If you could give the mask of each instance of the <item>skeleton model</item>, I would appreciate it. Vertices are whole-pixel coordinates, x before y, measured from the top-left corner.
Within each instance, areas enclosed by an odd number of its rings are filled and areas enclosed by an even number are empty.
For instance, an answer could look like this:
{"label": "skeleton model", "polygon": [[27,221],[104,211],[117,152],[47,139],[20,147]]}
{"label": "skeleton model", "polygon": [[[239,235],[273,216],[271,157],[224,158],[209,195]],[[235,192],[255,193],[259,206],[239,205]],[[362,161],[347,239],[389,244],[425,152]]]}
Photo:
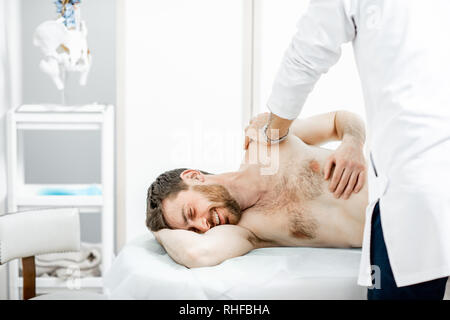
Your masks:
{"label": "skeleton model", "polygon": [[42,50],[44,57],[40,63],[40,69],[49,75],[59,90],[64,90],[65,71],[81,73],[79,85],[85,86],[91,65],[92,59],[87,43],[87,29],[84,21],[81,21],[81,17],[79,5],[81,0],[54,0],[60,17],[55,21],[46,21],[39,25],[36,30],[34,36],[33,43]]}

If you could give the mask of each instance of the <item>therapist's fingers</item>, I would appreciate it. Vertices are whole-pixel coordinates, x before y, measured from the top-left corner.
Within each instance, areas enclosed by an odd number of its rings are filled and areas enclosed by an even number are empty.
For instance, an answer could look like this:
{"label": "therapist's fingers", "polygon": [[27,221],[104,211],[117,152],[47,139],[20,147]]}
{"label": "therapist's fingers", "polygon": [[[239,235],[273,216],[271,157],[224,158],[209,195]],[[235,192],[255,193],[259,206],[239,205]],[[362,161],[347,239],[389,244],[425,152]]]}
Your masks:
{"label": "therapist's fingers", "polygon": [[352,191],[353,192],[358,181],[358,179],[359,173],[354,171],[355,172],[352,172],[351,176],[344,191],[343,195],[343,199],[347,200],[351,195]]}
{"label": "therapist's fingers", "polygon": [[335,163],[335,158],[333,157],[329,157],[326,162],[324,168],[324,179],[327,180],[330,178],[331,172],[333,167]]}
{"label": "therapist's fingers", "polygon": [[251,141],[255,138],[254,129],[252,125],[250,124],[245,127],[244,132],[245,137],[244,140],[244,150],[247,150]]}
{"label": "therapist's fingers", "polygon": [[245,133],[244,149],[248,149],[249,145],[251,141],[258,141],[258,135],[259,133],[257,129],[252,126],[248,126],[250,127],[246,128]]}
{"label": "therapist's fingers", "polygon": [[265,144],[265,139],[262,137],[260,137],[260,130],[267,122],[269,118],[270,114],[266,112],[257,115],[251,118],[248,125],[245,129],[244,150],[247,150],[250,144],[250,142],[254,141],[261,142]]}
{"label": "therapist's fingers", "polygon": [[344,169],[344,170],[338,185],[334,193],[334,195],[336,198],[340,198],[346,187],[348,183],[352,173],[348,168],[346,169]]}
{"label": "therapist's fingers", "polygon": [[250,138],[247,136],[245,136],[244,146],[244,150],[247,150],[250,142]]}
{"label": "therapist's fingers", "polygon": [[329,187],[329,191],[333,193],[335,192],[338,185],[340,181],[345,168],[345,166],[341,165],[336,165],[334,172],[331,179]]}
{"label": "therapist's fingers", "polygon": [[244,150],[247,150],[248,149],[249,141],[249,137],[247,135],[247,131],[249,127],[249,125],[247,125],[244,130],[244,142],[243,146]]}
{"label": "therapist's fingers", "polygon": [[358,181],[356,186],[354,192],[357,193],[363,188],[365,181],[365,171],[363,171],[359,173],[358,177]]}

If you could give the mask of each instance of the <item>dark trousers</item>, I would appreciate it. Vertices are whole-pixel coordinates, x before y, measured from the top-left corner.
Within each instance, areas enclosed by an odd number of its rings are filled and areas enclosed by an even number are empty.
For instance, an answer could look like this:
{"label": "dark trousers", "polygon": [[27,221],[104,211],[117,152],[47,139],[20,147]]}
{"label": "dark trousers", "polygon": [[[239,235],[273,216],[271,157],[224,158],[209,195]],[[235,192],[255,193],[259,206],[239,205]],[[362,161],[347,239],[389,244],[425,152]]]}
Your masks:
{"label": "dark trousers", "polygon": [[370,257],[372,266],[378,266],[379,269],[372,269],[376,271],[379,270],[380,276],[379,278],[380,282],[377,287],[375,282],[376,276],[373,277],[373,288],[369,289],[367,295],[368,300],[393,300],[406,299],[410,300],[414,299],[419,300],[442,300],[444,296],[446,284],[448,277],[438,279],[402,287],[397,287],[390,264],[385,244],[381,222],[379,203],[377,203],[373,211],[371,233],[371,242]]}

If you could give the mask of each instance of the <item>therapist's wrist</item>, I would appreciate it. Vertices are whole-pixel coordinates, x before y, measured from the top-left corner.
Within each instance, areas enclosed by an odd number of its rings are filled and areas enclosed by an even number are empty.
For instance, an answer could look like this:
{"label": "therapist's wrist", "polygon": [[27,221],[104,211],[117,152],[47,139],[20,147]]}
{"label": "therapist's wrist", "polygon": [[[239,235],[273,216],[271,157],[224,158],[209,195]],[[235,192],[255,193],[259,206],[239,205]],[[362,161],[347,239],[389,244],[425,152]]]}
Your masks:
{"label": "therapist's wrist", "polygon": [[272,113],[271,113],[268,120],[266,134],[267,138],[271,140],[276,140],[281,139],[289,134],[289,130],[291,123],[292,125],[293,120],[284,119],[279,117]]}
{"label": "therapist's wrist", "polygon": [[285,140],[287,139],[289,133],[289,129],[287,133],[281,136],[278,134],[279,130],[277,129],[268,129],[268,125],[266,123],[262,129],[262,130],[264,134],[265,138],[267,144],[275,144],[280,143]]}

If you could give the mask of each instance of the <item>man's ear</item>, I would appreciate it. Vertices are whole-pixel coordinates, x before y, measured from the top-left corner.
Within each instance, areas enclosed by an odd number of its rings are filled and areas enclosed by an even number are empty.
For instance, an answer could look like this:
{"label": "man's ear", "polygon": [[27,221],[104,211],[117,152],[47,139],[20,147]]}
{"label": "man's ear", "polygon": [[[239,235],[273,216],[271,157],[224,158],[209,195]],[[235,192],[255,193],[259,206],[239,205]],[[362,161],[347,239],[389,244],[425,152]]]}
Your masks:
{"label": "man's ear", "polygon": [[200,182],[204,182],[205,181],[205,177],[204,176],[200,171],[192,169],[187,169],[180,174],[181,179],[186,180],[196,180]]}

